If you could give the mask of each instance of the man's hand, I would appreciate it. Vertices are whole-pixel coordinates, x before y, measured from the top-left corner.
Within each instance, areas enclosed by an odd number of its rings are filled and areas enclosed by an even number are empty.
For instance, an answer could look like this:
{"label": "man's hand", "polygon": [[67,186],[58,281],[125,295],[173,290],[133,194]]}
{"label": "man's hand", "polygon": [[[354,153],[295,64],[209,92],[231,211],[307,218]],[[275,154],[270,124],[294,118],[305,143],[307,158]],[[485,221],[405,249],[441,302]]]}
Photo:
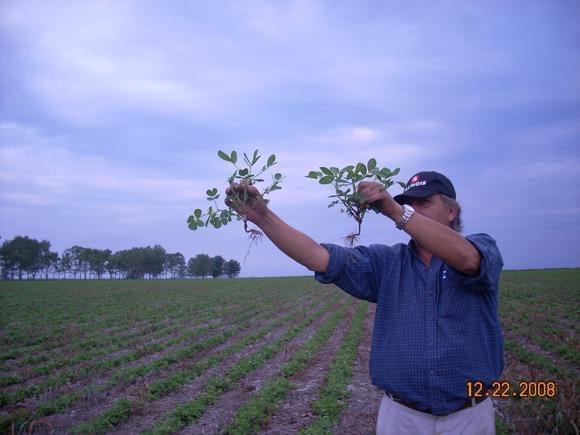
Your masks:
{"label": "man's hand", "polygon": [[225,203],[228,207],[232,207],[237,212],[255,224],[259,226],[262,221],[268,212],[268,208],[258,189],[253,186],[248,184],[244,179],[239,183],[231,183],[230,187],[225,190],[226,196]]}
{"label": "man's hand", "polygon": [[362,181],[358,184],[357,191],[362,194],[368,204],[372,204],[378,206],[380,212],[389,217],[392,217],[401,207],[391,196],[387,191],[385,187],[379,183],[375,182],[368,182]]}

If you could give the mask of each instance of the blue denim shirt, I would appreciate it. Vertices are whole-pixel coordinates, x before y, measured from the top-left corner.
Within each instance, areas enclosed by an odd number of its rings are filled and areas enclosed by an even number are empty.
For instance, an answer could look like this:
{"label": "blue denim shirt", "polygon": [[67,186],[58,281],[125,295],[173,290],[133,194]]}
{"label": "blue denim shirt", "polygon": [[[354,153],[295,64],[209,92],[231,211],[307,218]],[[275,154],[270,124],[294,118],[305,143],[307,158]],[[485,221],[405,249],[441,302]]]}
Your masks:
{"label": "blue denim shirt", "polygon": [[488,388],[503,372],[503,339],[498,314],[498,284],[503,261],[494,239],[486,234],[474,234],[466,237],[477,249],[481,255],[480,271],[477,276],[464,275],[434,256],[428,269],[420,259],[412,242],[390,246],[376,245],[347,248],[332,244],[322,244],[330,253],[330,260],[326,273],[315,273],[315,279],[322,283],[333,283],[351,295],[377,304],[370,359],[370,372],[373,384],[400,399],[412,403],[419,409],[437,416],[446,415],[458,409],[467,399],[466,381],[483,381]]}

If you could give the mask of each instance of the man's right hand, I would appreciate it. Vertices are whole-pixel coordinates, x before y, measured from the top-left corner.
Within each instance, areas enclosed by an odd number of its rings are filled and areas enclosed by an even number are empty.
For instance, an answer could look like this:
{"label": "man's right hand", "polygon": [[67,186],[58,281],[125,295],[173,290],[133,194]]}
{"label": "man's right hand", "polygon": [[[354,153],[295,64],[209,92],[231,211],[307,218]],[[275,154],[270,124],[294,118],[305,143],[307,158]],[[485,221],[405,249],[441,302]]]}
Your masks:
{"label": "man's right hand", "polygon": [[240,183],[232,182],[225,192],[226,196],[225,203],[228,207],[232,207],[235,211],[250,221],[259,226],[268,212],[268,208],[266,202],[257,188],[248,184],[244,179]]}
{"label": "man's right hand", "polygon": [[328,266],[330,255],[325,248],[303,233],[288,225],[267,207],[267,201],[263,199],[261,194],[255,187],[248,184],[243,179],[241,183],[231,183],[230,187],[226,189],[226,205],[232,208],[259,227],[274,244],[288,256],[311,270],[324,273]]}

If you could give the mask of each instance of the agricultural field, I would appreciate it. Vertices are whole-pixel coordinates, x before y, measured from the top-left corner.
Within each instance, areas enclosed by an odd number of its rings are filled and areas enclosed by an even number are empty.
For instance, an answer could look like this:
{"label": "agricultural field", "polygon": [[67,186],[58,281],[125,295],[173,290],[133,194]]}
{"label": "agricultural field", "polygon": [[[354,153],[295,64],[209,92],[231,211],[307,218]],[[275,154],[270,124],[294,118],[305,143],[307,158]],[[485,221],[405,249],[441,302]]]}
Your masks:
{"label": "agricultural field", "polygon": [[[368,364],[374,305],[354,299],[331,285],[320,285],[311,277],[220,280],[84,281],[0,282],[0,433],[227,433],[310,434],[321,433],[354,434],[373,433],[381,393],[369,383]],[[578,328],[580,289],[580,270],[503,272],[500,308],[505,337],[506,367],[502,378],[516,385],[518,381],[539,380],[556,382],[558,390],[555,398],[496,399],[498,433],[574,433],[579,425],[576,409],[579,374]]]}

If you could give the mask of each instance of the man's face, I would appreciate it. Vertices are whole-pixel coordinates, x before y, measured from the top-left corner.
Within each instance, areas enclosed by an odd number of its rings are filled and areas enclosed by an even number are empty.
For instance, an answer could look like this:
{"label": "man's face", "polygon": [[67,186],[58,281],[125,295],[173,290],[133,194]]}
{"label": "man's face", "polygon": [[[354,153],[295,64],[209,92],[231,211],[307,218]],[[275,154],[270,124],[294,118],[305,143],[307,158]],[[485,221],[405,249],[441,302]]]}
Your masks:
{"label": "man's face", "polygon": [[448,206],[444,201],[441,194],[435,194],[425,198],[410,199],[407,203],[414,208],[416,212],[440,223],[446,226],[450,226],[450,224],[456,216],[456,212],[453,208]]}

